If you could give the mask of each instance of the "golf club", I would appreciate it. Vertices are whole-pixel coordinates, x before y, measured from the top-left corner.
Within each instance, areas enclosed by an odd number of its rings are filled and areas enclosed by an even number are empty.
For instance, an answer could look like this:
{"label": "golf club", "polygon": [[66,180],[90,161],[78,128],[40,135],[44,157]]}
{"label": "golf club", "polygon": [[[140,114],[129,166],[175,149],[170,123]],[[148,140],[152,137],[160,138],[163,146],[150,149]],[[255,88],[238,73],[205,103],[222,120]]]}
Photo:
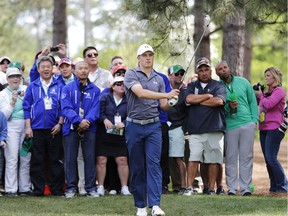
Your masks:
{"label": "golf club", "polygon": [[[209,15],[205,15],[204,20],[204,30],[196,47],[189,63],[182,77],[181,81],[182,83],[188,70],[193,60],[198,49],[200,44],[202,41],[207,29],[208,29],[208,28],[210,24],[210,17]],[[177,104],[178,100],[178,96],[177,96],[175,97],[174,97],[168,100],[169,107],[170,106],[175,106]]]}

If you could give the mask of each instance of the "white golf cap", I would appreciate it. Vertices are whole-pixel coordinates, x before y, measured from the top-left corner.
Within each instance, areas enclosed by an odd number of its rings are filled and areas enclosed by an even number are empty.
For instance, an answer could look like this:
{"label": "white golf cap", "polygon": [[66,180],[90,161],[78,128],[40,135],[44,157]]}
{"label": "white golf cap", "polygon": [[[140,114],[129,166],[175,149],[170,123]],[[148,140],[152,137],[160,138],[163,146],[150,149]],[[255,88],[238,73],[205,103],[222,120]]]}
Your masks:
{"label": "white golf cap", "polygon": [[137,53],[137,56],[141,55],[146,52],[149,51],[153,53],[154,55],[154,50],[153,49],[150,45],[146,44],[141,44],[143,45],[139,46]]}

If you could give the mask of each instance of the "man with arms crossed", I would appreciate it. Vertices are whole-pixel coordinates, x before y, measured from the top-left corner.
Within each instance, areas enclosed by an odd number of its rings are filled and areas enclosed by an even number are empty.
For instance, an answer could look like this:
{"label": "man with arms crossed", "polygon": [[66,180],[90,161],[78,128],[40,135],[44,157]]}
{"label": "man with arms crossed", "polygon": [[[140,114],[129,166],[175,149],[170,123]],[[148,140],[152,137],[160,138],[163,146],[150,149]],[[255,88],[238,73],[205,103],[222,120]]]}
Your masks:
{"label": "man with arms crossed", "polygon": [[226,100],[226,93],[224,84],[211,78],[211,74],[212,72],[209,60],[206,58],[201,58],[197,60],[196,67],[196,71],[198,75],[198,80],[189,84],[187,88],[185,100],[188,107],[188,122],[187,129],[190,136],[189,141],[190,155],[188,165],[188,174],[187,183],[188,187],[184,193],[184,195],[193,195],[193,182],[197,172],[199,161],[208,165],[208,173],[209,189],[207,193],[209,195],[215,194],[214,188],[218,171],[217,164],[222,164],[223,160],[224,131],[225,127],[224,105]]}

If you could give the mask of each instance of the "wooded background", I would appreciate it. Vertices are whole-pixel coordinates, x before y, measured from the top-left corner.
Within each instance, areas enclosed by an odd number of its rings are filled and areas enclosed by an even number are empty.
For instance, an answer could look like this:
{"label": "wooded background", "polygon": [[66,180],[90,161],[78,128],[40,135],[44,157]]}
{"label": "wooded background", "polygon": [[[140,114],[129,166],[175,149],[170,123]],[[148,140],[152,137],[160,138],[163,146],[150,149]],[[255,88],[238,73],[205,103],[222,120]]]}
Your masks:
{"label": "wooded background", "polygon": [[[281,0],[133,0],[44,0],[2,0],[0,4],[0,56],[8,56],[13,60],[22,61],[27,66],[26,77],[34,60],[35,53],[40,50],[46,45],[66,44],[71,58],[82,57],[82,50],[86,45],[95,45],[100,50],[100,66],[107,69],[109,68],[110,59],[115,55],[122,55],[128,67],[133,67],[137,64],[136,55],[137,47],[143,43],[150,43],[156,50],[155,69],[167,74],[167,68],[174,64],[180,64],[185,68],[187,67],[204,28],[204,17],[207,13],[211,18],[211,23],[197,52],[194,60],[198,58],[204,56],[210,58],[213,66],[218,60],[223,59],[227,61],[232,72],[245,77],[253,83],[260,81],[264,83],[264,71],[267,67],[276,66],[282,70],[285,80],[282,84],[287,88],[287,0]],[[194,73],[194,61],[188,70],[190,75]]]}

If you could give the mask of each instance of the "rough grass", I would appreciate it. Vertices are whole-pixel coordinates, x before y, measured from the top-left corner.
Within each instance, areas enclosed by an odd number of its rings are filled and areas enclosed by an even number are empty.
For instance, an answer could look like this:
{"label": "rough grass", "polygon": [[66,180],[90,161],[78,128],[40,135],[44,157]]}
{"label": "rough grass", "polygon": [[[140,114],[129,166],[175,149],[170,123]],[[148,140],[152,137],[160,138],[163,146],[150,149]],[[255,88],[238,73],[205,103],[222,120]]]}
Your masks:
{"label": "rough grass", "polygon": [[[16,197],[0,197],[0,215],[3,216],[57,216],[77,216],[104,215],[108,216],[125,215],[135,215],[136,211],[132,197],[124,197],[119,195],[115,196],[106,196],[98,198],[79,197],[72,199],[68,199],[61,197],[45,196],[47,197],[24,197],[20,196]],[[287,215],[287,197],[276,197],[258,196],[244,197],[238,196],[234,197],[226,196],[218,196],[196,195],[188,197],[172,194],[162,196],[161,203],[161,208],[165,211],[166,215],[177,216],[187,216],[191,215],[195,216],[202,215],[265,215]]]}

